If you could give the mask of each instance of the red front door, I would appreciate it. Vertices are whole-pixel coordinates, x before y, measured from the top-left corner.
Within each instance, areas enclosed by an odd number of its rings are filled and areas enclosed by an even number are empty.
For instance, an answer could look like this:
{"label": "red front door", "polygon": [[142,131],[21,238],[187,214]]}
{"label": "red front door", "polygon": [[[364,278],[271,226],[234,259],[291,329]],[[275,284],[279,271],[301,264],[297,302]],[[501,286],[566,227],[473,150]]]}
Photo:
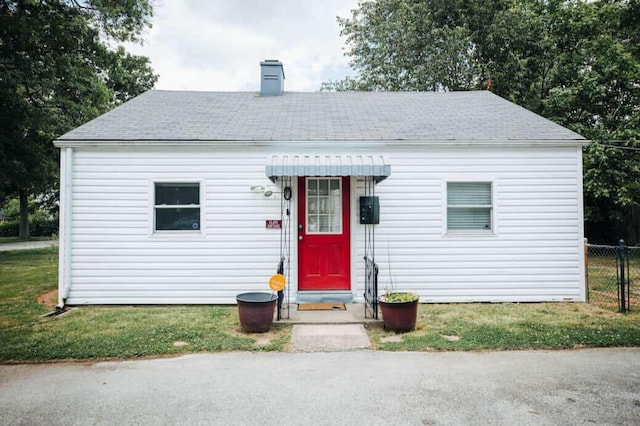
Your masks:
{"label": "red front door", "polygon": [[350,290],[350,250],[349,213],[349,177],[300,177],[298,183],[298,228],[299,290]]}

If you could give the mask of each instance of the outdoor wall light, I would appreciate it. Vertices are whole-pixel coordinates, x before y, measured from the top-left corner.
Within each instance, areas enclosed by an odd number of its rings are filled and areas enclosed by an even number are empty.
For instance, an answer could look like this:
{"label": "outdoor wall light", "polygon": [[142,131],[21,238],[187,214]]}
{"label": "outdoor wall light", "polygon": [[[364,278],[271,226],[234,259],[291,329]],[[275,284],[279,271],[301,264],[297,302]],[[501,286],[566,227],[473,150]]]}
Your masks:
{"label": "outdoor wall light", "polygon": [[251,186],[250,189],[252,191],[260,192],[266,197],[270,197],[273,193],[273,191],[267,189],[262,185],[253,185],[255,186]]}

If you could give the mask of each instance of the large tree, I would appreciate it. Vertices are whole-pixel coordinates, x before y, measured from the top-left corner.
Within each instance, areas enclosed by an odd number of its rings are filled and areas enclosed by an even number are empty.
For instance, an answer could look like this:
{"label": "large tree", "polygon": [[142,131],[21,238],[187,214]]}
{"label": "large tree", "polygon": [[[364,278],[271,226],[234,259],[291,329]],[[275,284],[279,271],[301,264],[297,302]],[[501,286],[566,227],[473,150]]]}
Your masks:
{"label": "large tree", "polygon": [[592,225],[614,223],[627,215],[631,207],[640,204],[640,96],[640,2],[636,0],[498,0],[490,2],[475,0],[378,0],[360,1],[349,17],[338,18],[342,35],[346,37],[346,53],[357,76],[343,80],[323,83],[321,90],[456,90],[489,88],[497,94],[578,132],[594,141],[585,151],[585,197],[587,222]]}
{"label": "large tree", "polygon": [[20,238],[29,238],[27,201],[29,196],[55,190],[58,166],[57,153],[51,143],[56,137],[119,104],[153,87],[157,79],[147,58],[128,54],[122,47],[111,47],[119,42],[140,41],[141,31],[151,23],[152,7],[148,0],[115,1],[111,0],[0,0],[0,112],[0,191],[6,194],[17,194],[20,200]]}

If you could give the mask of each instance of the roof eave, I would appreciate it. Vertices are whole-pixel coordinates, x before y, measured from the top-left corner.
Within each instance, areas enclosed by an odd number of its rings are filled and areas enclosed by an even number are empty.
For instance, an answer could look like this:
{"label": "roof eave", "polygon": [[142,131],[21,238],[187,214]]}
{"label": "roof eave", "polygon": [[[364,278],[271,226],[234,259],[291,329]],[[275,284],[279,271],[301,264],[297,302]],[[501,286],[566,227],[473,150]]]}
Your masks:
{"label": "roof eave", "polygon": [[473,139],[405,140],[373,140],[369,139],[355,140],[344,139],[340,140],[214,140],[192,139],[161,140],[157,139],[120,140],[104,139],[83,140],[77,139],[59,139],[54,142],[54,146],[58,148],[70,147],[75,148],[118,147],[146,147],[199,146],[231,147],[246,146],[302,146],[306,147],[361,146],[409,146],[448,147],[504,147],[508,146],[523,147],[566,146],[588,146],[592,141],[585,139],[538,139],[534,140],[512,139],[493,139],[483,140]]}

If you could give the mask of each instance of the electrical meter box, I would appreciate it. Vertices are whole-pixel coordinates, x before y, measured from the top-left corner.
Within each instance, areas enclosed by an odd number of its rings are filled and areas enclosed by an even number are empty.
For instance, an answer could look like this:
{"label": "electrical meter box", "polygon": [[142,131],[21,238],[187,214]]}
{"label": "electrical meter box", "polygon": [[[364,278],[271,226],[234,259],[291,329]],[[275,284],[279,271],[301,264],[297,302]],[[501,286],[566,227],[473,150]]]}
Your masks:
{"label": "electrical meter box", "polygon": [[379,198],[376,196],[360,196],[360,224],[379,224]]}

